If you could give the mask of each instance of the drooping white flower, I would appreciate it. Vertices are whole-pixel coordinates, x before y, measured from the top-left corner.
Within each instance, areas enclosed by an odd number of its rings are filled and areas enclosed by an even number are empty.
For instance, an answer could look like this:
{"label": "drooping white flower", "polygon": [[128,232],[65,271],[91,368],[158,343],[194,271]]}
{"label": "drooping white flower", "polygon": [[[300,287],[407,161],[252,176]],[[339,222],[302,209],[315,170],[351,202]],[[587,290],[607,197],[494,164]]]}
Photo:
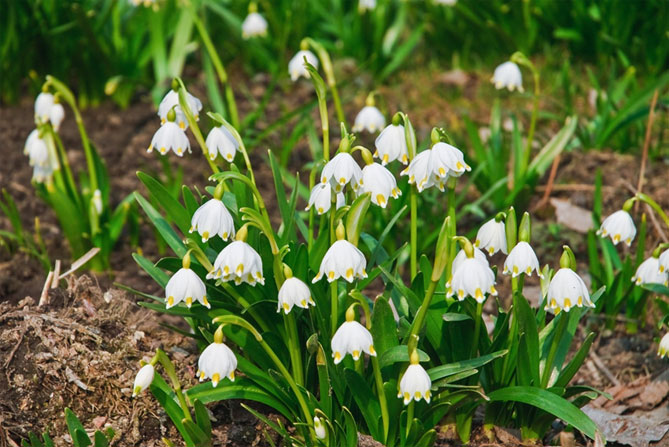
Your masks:
{"label": "drooping white flower", "polygon": [[367,10],[372,10],[377,7],[376,6],[376,0],[359,0],[358,7],[359,12],[363,13]]}
{"label": "drooping white flower", "polygon": [[325,426],[321,420],[318,416],[314,416],[313,420],[314,422],[314,430],[317,438],[320,439],[325,439],[327,435]]}
{"label": "drooping white flower", "polygon": [[239,147],[239,143],[229,130],[223,126],[216,126],[212,128],[207,137],[205,143],[209,151],[209,156],[211,160],[214,160],[219,153],[226,161],[231,162],[233,161],[237,150]]}
{"label": "drooping white flower", "polygon": [[[456,255],[453,260],[452,264],[451,273],[453,274],[461,267],[463,263],[467,258],[465,250],[460,250]],[[481,262],[487,266],[490,266],[487,258],[483,251],[475,247],[474,248],[474,259]]]}
{"label": "drooping white flower", "polygon": [[363,184],[362,177],[362,171],[351,155],[346,152],[340,152],[331,159],[324,167],[321,174],[321,183],[330,183],[336,192],[340,192],[345,185],[349,182],[354,191]]}
{"label": "drooping white flower", "polygon": [[200,381],[207,379],[211,379],[213,387],[216,387],[223,377],[228,377],[230,381],[235,381],[235,370],[237,367],[237,361],[236,357],[230,348],[224,344],[225,343],[213,341],[201,354],[198,361],[198,369],[197,374]]}
{"label": "drooping white flower", "polygon": [[622,210],[618,210],[606,218],[602,223],[600,227],[597,231],[597,235],[605,238],[609,236],[615,245],[622,241],[623,241],[629,246],[630,246],[636,234],[636,228],[633,219],[627,211]]}
{"label": "drooping white flower", "polygon": [[373,339],[371,333],[362,325],[358,322],[353,320],[349,321],[347,320],[336,331],[331,341],[332,356],[335,364],[339,364],[347,354],[351,354],[353,359],[357,361],[363,352],[371,356],[376,356],[376,352],[373,345]]}
{"label": "drooping white flower", "polygon": [[191,220],[191,227],[188,233],[197,232],[202,236],[202,242],[206,242],[210,238],[217,235],[225,241],[235,236],[234,222],[232,216],[220,199],[212,198],[200,206],[195,212]]}
{"label": "drooping white flower", "polygon": [[378,163],[372,163],[365,166],[362,170],[362,185],[359,192],[361,194],[371,192],[371,202],[385,209],[389,197],[397,198],[401,195],[401,191],[397,186],[396,180],[390,171]]}
{"label": "drooping white flower", "polygon": [[452,6],[456,4],[457,2],[457,0],[434,0],[436,4],[444,5],[448,6]]}
{"label": "drooping white flower", "polygon": [[658,258],[651,256],[651,257],[643,261],[638,267],[632,280],[636,285],[649,284],[662,284],[666,286],[669,285],[668,275],[667,275],[666,271],[661,271],[661,266]]}
{"label": "drooping white flower", "polygon": [[507,255],[507,245],[505,227],[504,221],[500,220],[499,222],[495,219],[491,219],[482,225],[478,231],[474,245],[483,249],[491,256],[499,251]]}
{"label": "drooping white flower", "polygon": [[312,282],[315,283],[325,275],[329,283],[341,277],[350,283],[355,279],[362,279],[367,277],[366,268],[366,261],[363,253],[354,245],[346,240],[342,238],[333,243],[326,253],[321,262],[318,273]]}
{"label": "drooping white flower", "polygon": [[464,156],[460,150],[453,146],[443,142],[436,142],[431,149],[431,162],[433,174],[445,181],[449,176],[454,177],[458,177],[466,171],[471,171],[471,167],[464,161]]}
{"label": "drooping white flower", "polygon": [[154,366],[150,364],[146,364],[139,370],[134,380],[132,397],[135,397],[150,386],[154,378],[155,372]]}
{"label": "drooping white flower", "polygon": [[103,204],[101,192],[99,189],[96,189],[91,200],[94,207],[99,216],[102,212],[103,208]]}
{"label": "drooping white flower", "polygon": [[318,59],[314,53],[308,50],[299,50],[288,63],[288,71],[292,81],[295,81],[301,77],[309,78],[310,76],[304,64],[304,60],[306,57],[307,62],[318,69],[319,63]]}
{"label": "drooping white flower", "polygon": [[398,159],[405,166],[408,162],[408,150],[405,135],[405,130],[403,125],[399,125],[389,124],[378,136],[375,141],[376,150],[373,156],[381,159],[381,164],[384,165]]}
{"label": "drooping white flower", "polygon": [[660,254],[659,259],[659,269],[660,273],[669,272],[669,249],[667,249]]}
{"label": "drooping white flower", "polygon": [[38,123],[45,123],[50,120],[51,109],[54,103],[54,97],[51,93],[45,92],[41,92],[36,98],[34,106],[35,121]]}
{"label": "drooping white flower", "polygon": [[268,24],[265,18],[260,14],[256,12],[250,12],[242,23],[242,38],[247,39],[254,37],[263,37],[267,35]]}
{"label": "drooping white flower", "polygon": [[530,277],[534,269],[540,278],[543,278],[538,259],[534,251],[528,242],[521,241],[516,244],[507,257],[504,263],[503,274],[510,274],[514,278],[524,273]]}
{"label": "drooping white flower", "polygon": [[207,278],[211,278],[220,279],[225,282],[230,281],[234,281],[237,286],[243,282],[245,282],[255,287],[256,283],[264,284],[262,261],[260,255],[247,243],[241,240],[235,240],[223,249],[218,255],[214,263],[213,270],[207,274]]}
{"label": "drooping white flower", "polygon": [[190,144],[187,136],[182,128],[172,121],[167,121],[157,130],[153,137],[147,152],[151,152],[155,149],[159,151],[162,156],[168,153],[170,149],[181,158],[186,150],[191,153]]}
{"label": "drooping white flower", "polygon": [[386,123],[385,118],[378,108],[372,105],[367,105],[357,114],[352,130],[354,132],[359,132],[363,130],[366,130],[371,133],[377,132],[385,127]]}
{"label": "drooping white flower", "polygon": [[497,89],[507,88],[510,92],[516,89],[521,92],[523,92],[522,79],[522,75],[519,66],[511,61],[507,61],[496,67],[491,81]]}
{"label": "drooping white flower", "polygon": [[584,282],[578,274],[569,268],[563,267],[558,270],[552,279],[548,287],[545,310],[556,314],[563,310],[568,313],[573,307],[595,307],[591,301],[587,287]]}
{"label": "drooping white flower", "polygon": [[170,279],[165,287],[166,299],[166,308],[168,309],[179,304],[180,302],[184,301],[187,307],[191,308],[193,302],[196,300],[206,307],[211,308],[210,304],[207,299],[206,294],[206,287],[204,283],[196,273],[192,269],[184,267],[178,270]]}
{"label": "drooping white flower", "polygon": [[664,358],[669,352],[669,332],[662,337],[662,338],[659,344],[658,355],[662,358]]}
{"label": "drooping white flower", "polygon": [[63,120],[65,115],[65,111],[61,103],[54,103],[50,110],[49,119],[55,131],[58,131]]}
{"label": "drooping white flower", "polygon": [[46,142],[41,138],[37,129],[35,129],[29,134],[24,147],[24,154],[28,155],[29,159],[29,164],[32,166],[49,166],[49,151]]}
{"label": "drooping white flower", "polygon": [[407,167],[399,174],[402,176],[409,176],[409,184],[415,184],[419,193],[432,186],[436,186],[440,191],[444,191],[445,183],[445,179],[438,178],[433,172],[432,150],[428,149],[417,154]]}
{"label": "drooping white flower", "polygon": [[309,211],[313,206],[319,216],[329,211],[330,207],[331,207],[332,187],[329,183],[318,183],[312,188],[307,206],[304,210]]}
{"label": "drooping white flower", "polygon": [[449,295],[457,296],[460,301],[464,300],[468,296],[473,297],[477,302],[481,303],[485,301],[485,294],[488,293],[493,296],[497,296],[498,293],[495,288],[495,279],[494,274],[490,267],[481,261],[473,257],[467,257],[453,274],[450,284]]}
{"label": "drooping white flower", "polygon": [[33,166],[33,171],[32,180],[37,181],[35,182],[41,183],[50,182],[54,171],[54,167],[48,164],[46,166],[36,165]]}
{"label": "drooping white flower", "polygon": [[309,305],[315,306],[315,302],[312,298],[311,293],[307,285],[299,279],[294,277],[290,277],[285,280],[278,292],[278,305],[277,312],[280,312],[283,307],[285,314],[288,314],[294,306],[307,309]]}
{"label": "drooping white flower", "polygon": [[414,351],[411,355],[410,359],[411,363],[400,380],[399,389],[397,397],[402,398],[404,405],[408,405],[413,399],[417,402],[422,399],[430,404],[431,392],[431,380],[427,372],[419,363],[419,355]]}
{"label": "drooping white flower", "polygon": [[[158,108],[158,114],[161,120],[161,124],[164,124],[168,121],[167,116],[170,110],[174,109],[176,116],[176,124],[184,131],[188,126],[187,118],[179,104],[179,94],[171,88],[161,101]],[[199,118],[199,113],[202,109],[202,102],[197,98],[186,91],[186,101],[192,113],[197,121]]]}

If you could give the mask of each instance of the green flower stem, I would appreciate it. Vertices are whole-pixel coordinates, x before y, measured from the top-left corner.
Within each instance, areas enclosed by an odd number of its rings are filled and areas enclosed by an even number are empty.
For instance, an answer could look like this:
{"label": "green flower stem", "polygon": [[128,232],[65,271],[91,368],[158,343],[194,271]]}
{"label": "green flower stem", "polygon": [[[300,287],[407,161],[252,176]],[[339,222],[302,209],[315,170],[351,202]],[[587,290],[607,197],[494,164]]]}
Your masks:
{"label": "green flower stem", "polygon": [[226,101],[228,106],[230,119],[234,127],[239,128],[239,118],[234,95],[228,81],[227,73],[221,60],[218,55],[205,26],[195,12],[193,8],[189,8],[193,21],[199,33],[203,43],[210,57],[220,82],[225,90]]}
{"label": "green flower stem", "polygon": [[389,414],[387,401],[383,385],[384,384],[379,363],[378,356],[372,356],[371,359],[376,385],[378,397],[381,409],[383,426],[384,430],[384,440],[387,440],[389,431]]}
{"label": "green flower stem", "polygon": [[[312,206],[309,211],[308,242],[308,252],[310,252],[313,245],[314,239],[314,229],[315,211]],[[309,191],[311,191],[315,185],[315,181],[316,171],[315,167],[310,171],[309,182]]]}
{"label": "green flower stem", "polygon": [[95,159],[88,135],[87,135],[81,115],[76,103],[74,96],[70,89],[64,83],[49,75],[47,77],[47,84],[52,86],[60,93],[62,98],[66,101],[72,110],[75,117],[75,121],[77,125],[81,137],[85,155],[89,177],[91,192],[91,194],[98,189],[98,185],[97,172],[95,164]]}
{"label": "green flower stem", "polygon": [[[330,282],[331,302],[331,333],[333,336],[337,329],[338,317],[338,281],[336,280]],[[336,197],[334,195],[329,215],[330,227],[329,225],[330,237],[330,246],[337,240],[335,232]]]}
{"label": "green flower stem", "polygon": [[417,192],[415,188],[411,188],[410,193],[410,265],[411,281],[417,274]]}
{"label": "green flower stem", "polygon": [[407,415],[406,436],[407,437],[409,436],[413,418],[414,418],[414,407],[415,401],[412,399],[408,405],[407,411]]}
{"label": "green flower stem", "polygon": [[660,205],[649,196],[643,193],[638,193],[635,197],[645,203],[649,205],[653,210],[657,212],[667,227],[669,229],[669,218]]}
{"label": "green flower stem", "polygon": [[543,372],[541,383],[542,388],[546,388],[550,379],[554,360],[563,334],[567,325],[569,314],[565,312],[561,312],[562,315],[557,315],[556,318],[558,318],[557,327],[553,332],[553,337],[548,355]]}
{"label": "green flower stem", "polygon": [[303,375],[301,354],[299,348],[299,337],[295,318],[292,312],[287,313],[289,314],[284,314],[284,322],[289,339],[289,349],[293,373],[295,380],[300,386],[304,386],[304,379]]}
{"label": "green flower stem", "polygon": [[327,83],[332,93],[334,103],[338,121],[341,123],[345,123],[345,118],[337,88],[337,84],[331,59],[326,49],[318,42],[310,38],[306,38],[305,40],[309,46],[311,46],[316,52],[320,61],[325,74]]}
{"label": "green flower stem", "polygon": [[524,175],[526,170],[529,165],[533,140],[535,131],[539,105],[540,83],[540,79],[538,71],[532,65],[532,70],[534,82],[534,90],[533,107],[528,135],[527,144],[524,155],[523,164],[522,163],[523,170],[522,174]]}
{"label": "green flower stem", "polygon": [[332,92],[333,100],[338,119],[340,123],[345,123],[345,118],[342,107],[341,102],[336,84],[336,82],[331,83],[328,79],[328,83]]}
{"label": "green flower stem", "polygon": [[475,358],[478,351],[479,340],[480,336],[482,315],[483,303],[481,302],[477,302],[476,312],[475,316],[474,327],[473,341],[470,358]]}
{"label": "green flower stem", "polygon": [[157,349],[154,360],[162,365],[172,384],[173,389],[177,397],[185,419],[192,421],[192,417],[185,397],[182,392],[182,387],[177,375],[173,364],[167,355],[161,349]]}
{"label": "green flower stem", "polygon": [[418,335],[424,324],[428,309],[435,291],[437,285],[437,281],[431,281],[425,293],[424,299],[414,321],[408,338],[410,339],[412,335]]}
{"label": "green flower stem", "polygon": [[309,425],[312,439],[315,439],[315,433],[312,426],[312,415],[302,393],[297,384],[287,369],[279,358],[269,345],[265,341],[261,335],[252,325],[242,318],[234,315],[226,315],[214,319],[214,322],[222,324],[233,324],[242,327],[250,332],[269,356],[286,380],[297,398],[303,413],[305,424]]}

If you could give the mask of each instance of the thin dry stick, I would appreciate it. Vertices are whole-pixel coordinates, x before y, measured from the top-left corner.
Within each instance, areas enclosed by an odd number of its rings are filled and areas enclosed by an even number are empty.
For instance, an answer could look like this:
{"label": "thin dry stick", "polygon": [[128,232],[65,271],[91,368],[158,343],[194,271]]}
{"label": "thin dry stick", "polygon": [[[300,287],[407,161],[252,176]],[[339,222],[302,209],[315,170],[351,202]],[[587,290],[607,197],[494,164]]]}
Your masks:
{"label": "thin dry stick", "polygon": [[[637,186],[637,193],[641,193],[642,191],[643,184],[648,153],[650,142],[651,130],[654,119],[654,112],[658,98],[658,90],[655,90],[654,94],[652,98],[650,107],[648,120],[645,134],[645,138],[643,147],[639,178]],[[638,211],[639,201],[635,205],[635,212]]]}
{"label": "thin dry stick", "polygon": [[53,289],[58,287],[59,283],[61,268],[61,260],[56,260],[54,270],[54,274],[51,286],[52,290]]}
{"label": "thin dry stick", "polygon": [[42,307],[47,304],[49,303],[48,293],[54,276],[54,272],[50,271],[44,284],[44,285],[40,298],[38,305],[38,307]]}
{"label": "thin dry stick", "polygon": [[557,172],[558,167],[560,162],[561,155],[559,153],[554,159],[552,164],[551,169],[547,183],[544,192],[542,199],[536,205],[535,209],[541,208],[547,204],[551,193],[553,189],[554,182]]}

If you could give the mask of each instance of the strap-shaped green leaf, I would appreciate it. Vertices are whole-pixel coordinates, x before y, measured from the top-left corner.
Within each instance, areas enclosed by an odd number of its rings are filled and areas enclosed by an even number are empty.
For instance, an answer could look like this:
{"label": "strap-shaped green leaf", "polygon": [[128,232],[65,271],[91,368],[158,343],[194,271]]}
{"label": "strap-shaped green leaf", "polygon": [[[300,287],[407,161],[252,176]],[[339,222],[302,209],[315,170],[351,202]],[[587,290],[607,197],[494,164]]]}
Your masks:
{"label": "strap-shaped green leaf", "polygon": [[372,437],[377,438],[379,434],[378,417],[380,410],[378,399],[373,393],[371,389],[367,384],[362,376],[354,370],[347,368],[344,371],[346,380],[354,399],[362,414]]}
{"label": "strap-shaped green leaf", "polygon": [[135,192],[134,196],[160,234],[177,256],[182,257],[185,255],[187,250],[182,241],[170,225],[154,207],[139,193]]}
{"label": "strap-shaped green leaf", "polygon": [[549,413],[571,425],[592,439],[593,440],[598,429],[594,422],[582,411],[567,400],[549,391],[535,387],[514,386],[500,389],[488,394],[488,398],[492,401],[508,401],[519,402],[527,404]]}
{"label": "strap-shaped green leaf", "polygon": [[190,228],[190,216],[186,210],[167,190],[162,184],[152,177],[147,174],[140,171],[136,175],[146,187],[151,195],[160,206],[164,209],[168,216],[177,226],[183,234],[187,234]]}
{"label": "strap-shaped green leaf", "polygon": [[507,354],[508,350],[502,350],[471,359],[452,363],[432,368],[427,371],[430,377],[433,382],[442,378],[463,372],[467,370],[478,368],[497,358],[501,357]]}

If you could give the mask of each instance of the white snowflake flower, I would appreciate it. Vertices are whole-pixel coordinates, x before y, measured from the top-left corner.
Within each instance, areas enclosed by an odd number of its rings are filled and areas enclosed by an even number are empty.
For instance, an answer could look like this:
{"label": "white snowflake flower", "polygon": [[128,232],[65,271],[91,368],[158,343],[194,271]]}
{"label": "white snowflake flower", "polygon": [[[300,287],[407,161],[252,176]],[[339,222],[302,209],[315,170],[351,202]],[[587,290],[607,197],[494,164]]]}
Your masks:
{"label": "white snowflake flower", "polygon": [[339,364],[347,354],[351,354],[353,359],[357,361],[363,352],[371,356],[376,356],[376,352],[373,345],[373,339],[371,333],[362,325],[358,322],[353,320],[349,321],[347,320],[336,331],[331,341],[332,356],[335,364]]}
{"label": "white snowflake flower", "polygon": [[669,332],[662,337],[662,338],[659,345],[658,354],[661,358],[664,358],[669,352]]}
{"label": "white snowflake flower", "polygon": [[286,315],[290,312],[294,306],[307,309],[309,305],[315,306],[315,302],[312,298],[311,293],[307,285],[299,279],[294,277],[290,277],[285,280],[278,292],[278,307],[277,312],[281,312],[282,307]]}
{"label": "white snowflake flower", "polygon": [[[168,120],[167,117],[170,110],[174,109],[176,116],[176,124],[184,131],[188,126],[188,124],[186,116],[179,104],[179,94],[171,88],[161,101],[158,108],[158,114],[161,120],[161,124],[165,124]],[[186,91],[186,101],[195,119],[199,120],[199,113],[202,109],[202,102],[197,98]]]}
{"label": "white snowflake flower", "polygon": [[482,225],[478,231],[474,245],[483,249],[491,256],[499,251],[507,255],[507,246],[505,226],[504,221],[498,221],[495,219],[491,219]]}
{"label": "white snowflake flower", "polygon": [[397,186],[396,180],[390,171],[378,163],[372,163],[365,166],[362,170],[362,185],[359,191],[359,195],[367,192],[371,193],[371,202],[385,209],[389,197],[397,198],[401,195],[401,191]]}
{"label": "white snowflake flower", "polygon": [[354,245],[346,240],[342,238],[333,243],[326,253],[321,262],[318,273],[312,282],[315,283],[325,275],[329,283],[341,277],[350,283],[355,279],[362,279],[367,277],[366,268],[366,261],[363,253]]}
{"label": "white snowflake flower", "polygon": [[540,278],[543,278],[538,259],[534,251],[528,242],[521,241],[516,244],[506,259],[504,265],[503,274],[510,274],[514,278],[524,273],[530,277],[534,269]]}
{"label": "white snowflake flower", "polygon": [[219,253],[214,263],[213,270],[208,273],[207,278],[211,278],[220,279],[225,282],[230,281],[234,281],[237,286],[244,281],[254,287],[258,283],[264,285],[262,262],[260,255],[247,243],[241,240],[237,240],[232,242]]}
{"label": "white snowflake flower", "polygon": [[389,124],[378,136],[375,141],[376,150],[373,156],[381,159],[381,165],[385,165],[395,160],[399,160],[405,166],[408,162],[408,150],[405,135],[405,130],[403,125],[399,125]]}
{"label": "white snowflake flower", "polygon": [[659,259],[652,256],[651,257],[643,261],[638,267],[632,280],[636,285],[649,284],[662,284],[666,286],[669,285],[668,276],[666,271],[662,271]]}
{"label": "white snowflake flower", "polygon": [[618,210],[606,218],[602,223],[600,227],[597,231],[597,235],[605,238],[609,236],[615,245],[622,241],[623,241],[629,246],[630,246],[636,234],[636,228],[633,219],[627,211],[622,210]]}
{"label": "white snowflake flower", "polygon": [[386,124],[385,118],[378,108],[372,105],[367,105],[357,114],[352,130],[354,132],[360,132],[363,130],[373,133],[378,131],[384,128]]}
{"label": "white snowflake flower", "polygon": [[319,63],[318,59],[314,53],[308,50],[299,50],[288,63],[288,71],[292,81],[296,81],[301,77],[310,78],[309,73],[304,65],[304,59],[306,58],[307,62],[318,69]]}
{"label": "white snowflake flower", "polygon": [[50,118],[51,109],[54,103],[54,95],[50,93],[46,92],[41,92],[36,98],[34,106],[34,110],[35,120],[38,123],[46,123]]}
{"label": "white snowflake flower", "polygon": [[471,167],[464,161],[464,156],[460,150],[453,146],[443,142],[438,142],[431,147],[431,162],[433,174],[445,181],[449,177],[459,177],[466,171],[471,171]]}
{"label": "white snowflake flower", "polygon": [[165,155],[170,149],[181,158],[186,150],[191,153],[190,143],[184,131],[173,121],[167,121],[157,130],[153,137],[147,152],[151,152],[155,149],[159,151],[161,155]]}
{"label": "white snowflake flower", "polygon": [[135,397],[150,386],[154,378],[155,372],[154,366],[150,364],[146,364],[139,370],[134,380],[132,397]]}
{"label": "white snowflake flower", "polygon": [[213,341],[201,354],[198,361],[198,369],[197,374],[200,381],[211,379],[214,388],[224,377],[228,377],[230,381],[235,381],[235,370],[237,367],[237,361],[236,357],[230,348],[224,344],[225,343]]}
{"label": "white snowflake flower", "polygon": [[549,285],[547,293],[545,310],[556,314],[563,310],[568,313],[573,307],[595,307],[591,301],[587,287],[584,282],[578,274],[569,268],[563,267],[556,272]]}
{"label": "white snowflake flower", "polygon": [[267,35],[268,24],[265,18],[260,14],[256,12],[253,12],[248,14],[242,24],[242,38],[247,39],[254,37],[263,37]]}
{"label": "white snowflake flower", "polygon": [[432,382],[427,372],[419,363],[419,355],[414,351],[411,355],[410,360],[410,364],[400,381],[397,398],[403,398],[404,405],[408,405],[413,399],[417,402],[423,398],[429,404],[431,397],[431,390]]}
{"label": "white snowflake flower", "polygon": [[179,304],[182,300],[189,309],[192,305],[195,300],[196,300],[206,307],[211,309],[211,306],[207,299],[206,292],[206,287],[204,283],[196,273],[192,269],[184,267],[178,270],[170,279],[165,287],[166,299],[166,308],[168,309]]}
{"label": "white snowflake flower", "polygon": [[507,61],[496,67],[491,81],[497,89],[507,88],[510,92],[516,89],[520,92],[523,92],[522,79],[522,75],[519,66],[512,61]]}
{"label": "white snowflake flower", "polygon": [[217,126],[212,128],[207,137],[205,143],[209,151],[209,156],[211,160],[214,160],[219,153],[226,161],[231,162],[233,161],[237,150],[239,147],[239,143],[230,131],[223,126]]}
{"label": "white snowflake flower", "polygon": [[191,220],[191,227],[188,233],[198,232],[202,238],[202,242],[207,242],[208,239],[216,235],[225,241],[235,236],[234,222],[232,216],[221,200],[214,197],[203,204],[195,211]]}
{"label": "white snowflake flower", "polygon": [[470,296],[480,303],[485,302],[485,294],[488,293],[493,296],[497,296],[498,293],[495,288],[495,279],[494,274],[490,267],[481,261],[473,257],[467,257],[453,274],[449,294],[456,296],[461,301]]}
{"label": "white snowflake flower", "polygon": [[326,183],[330,182],[336,192],[340,192],[348,182],[355,192],[363,183],[362,176],[362,171],[351,155],[346,152],[340,152],[331,159],[324,167],[321,174],[321,183]]}

